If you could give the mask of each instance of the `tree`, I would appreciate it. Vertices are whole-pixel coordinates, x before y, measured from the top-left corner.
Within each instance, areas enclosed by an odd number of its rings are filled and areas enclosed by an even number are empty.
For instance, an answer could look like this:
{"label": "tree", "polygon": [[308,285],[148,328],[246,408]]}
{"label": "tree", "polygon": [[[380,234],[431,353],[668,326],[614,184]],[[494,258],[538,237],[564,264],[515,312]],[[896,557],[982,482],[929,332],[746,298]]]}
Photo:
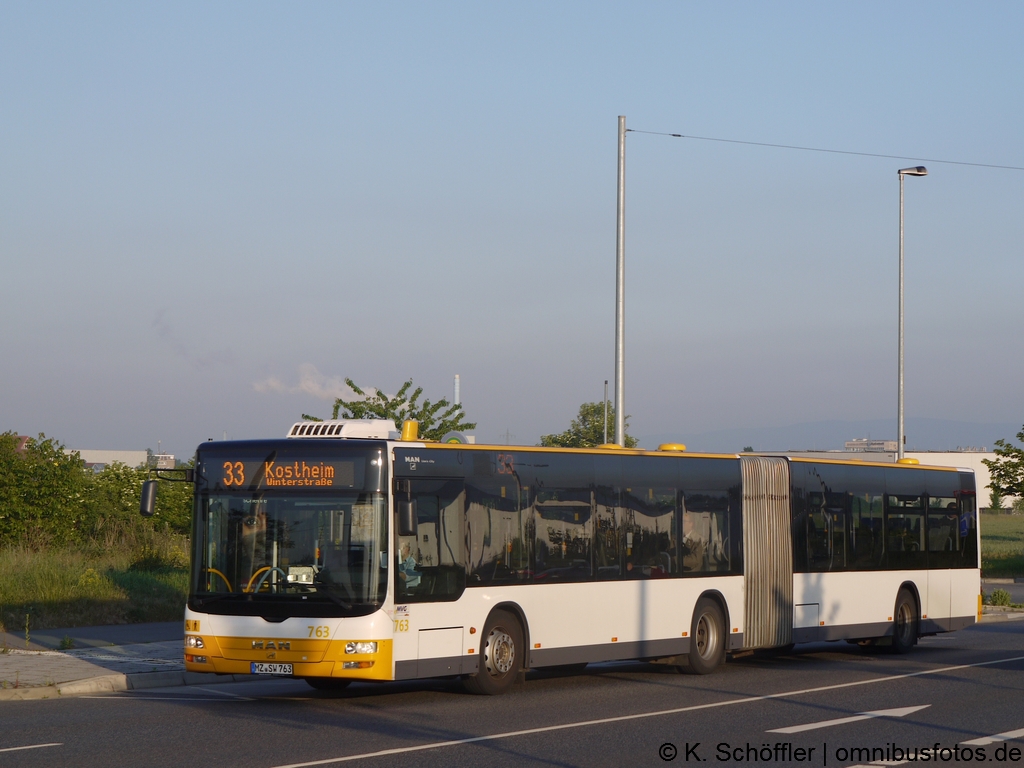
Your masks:
{"label": "tree", "polygon": [[993,489],[990,493],[990,502],[989,506],[991,510],[998,512],[1002,511],[1003,507],[1003,495],[997,490]]}
{"label": "tree", "polygon": [[[1015,446],[1004,440],[996,440],[995,449],[996,459],[983,461],[990,471],[990,481],[989,488],[1000,497],[1011,496],[1024,497],[1024,448]],[[1024,427],[1016,436],[1018,441],[1024,444]]]}
{"label": "tree", "polygon": [[[407,394],[414,383],[410,377],[392,398],[379,389],[369,388],[369,395],[349,378],[345,378],[345,384],[361,399],[347,400],[336,398],[332,419],[382,419],[394,421],[398,427],[407,419],[418,421],[420,438],[428,440],[439,440],[446,434],[453,431],[468,431],[474,429],[478,424],[464,421],[465,415],[460,404],[451,404],[445,397],[433,403],[429,399],[419,400],[424,388],[416,386],[411,395]],[[303,414],[302,419],[320,421],[317,417]]]}
{"label": "tree", "polygon": [[[581,448],[594,447],[604,443],[604,402],[588,402],[581,405],[577,417],[571,421],[569,429],[562,433],[541,436],[541,446],[555,446]],[[615,416],[614,407],[608,402],[608,442],[615,442],[614,432]],[[626,417],[627,431],[625,438],[625,447],[632,448],[637,447],[638,441],[628,434],[628,416]]]}
{"label": "tree", "polygon": [[13,432],[5,432],[0,437],[0,543],[20,543],[35,549],[51,543],[63,544],[73,539],[83,506],[83,494],[88,480],[78,453],[67,453],[59,442],[42,434],[27,441],[22,450],[18,450],[18,436]]}

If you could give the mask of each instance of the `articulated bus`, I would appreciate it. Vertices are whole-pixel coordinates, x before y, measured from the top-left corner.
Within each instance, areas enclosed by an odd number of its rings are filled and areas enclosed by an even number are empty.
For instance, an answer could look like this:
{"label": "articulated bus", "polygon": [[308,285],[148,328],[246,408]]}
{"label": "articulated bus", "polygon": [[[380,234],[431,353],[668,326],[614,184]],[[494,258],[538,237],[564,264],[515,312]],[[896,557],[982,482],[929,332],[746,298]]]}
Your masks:
{"label": "articulated bus", "polygon": [[[493,446],[418,441],[410,424],[404,440],[392,422],[352,420],[296,423],[284,439],[203,443],[197,450],[190,592],[185,617],[185,661],[188,672],[267,674],[300,678],[319,689],[341,688],[352,682],[460,676],[474,693],[503,693],[528,669],[636,659],[670,664],[697,674],[711,673],[732,652],[840,639],[908,653],[920,636],[971,626],[980,616],[979,532],[974,475],[970,470],[783,456],[690,454],[671,444],[657,451]],[[151,513],[155,480],[142,503]]]}

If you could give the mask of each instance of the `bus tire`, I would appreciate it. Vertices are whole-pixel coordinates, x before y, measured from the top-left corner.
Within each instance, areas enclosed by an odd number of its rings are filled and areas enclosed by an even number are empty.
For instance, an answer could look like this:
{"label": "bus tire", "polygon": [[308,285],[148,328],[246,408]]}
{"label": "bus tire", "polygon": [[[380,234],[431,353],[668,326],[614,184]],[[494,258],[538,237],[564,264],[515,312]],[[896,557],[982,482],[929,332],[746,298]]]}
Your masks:
{"label": "bus tire", "polygon": [[332,691],[336,691],[344,689],[348,687],[352,681],[350,679],[323,677],[306,677],[305,682],[313,688],[317,690]]}
{"label": "bus tire", "polygon": [[522,629],[517,619],[507,611],[497,610],[492,612],[484,626],[481,638],[478,672],[465,678],[465,687],[471,693],[485,695],[496,695],[506,692],[513,686],[523,665],[525,650]]}
{"label": "bus tire", "polygon": [[900,654],[906,654],[910,652],[917,641],[918,631],[918,622],[916,601],[910,591],[905,588],[901,588],[897,596],[893,619],[892,652]]}
{"label": "bus tire", "polygon": [[688,671],[693,674],[709,674],[724,662],[726,633],[723,613],[717,602],[709,598],[701,598],[696,605],[691,625],[690,646],[688,657]]}

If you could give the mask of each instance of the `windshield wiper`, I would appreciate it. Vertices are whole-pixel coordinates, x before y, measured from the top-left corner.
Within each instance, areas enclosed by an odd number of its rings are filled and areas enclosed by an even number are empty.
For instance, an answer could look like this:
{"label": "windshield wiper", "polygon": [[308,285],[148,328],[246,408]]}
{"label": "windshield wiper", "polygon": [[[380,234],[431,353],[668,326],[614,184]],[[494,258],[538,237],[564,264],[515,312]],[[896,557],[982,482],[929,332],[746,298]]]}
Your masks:
{"label": "windshield wiper", "polygon": [[353,610],[353,605],[348,603],[325,589],[317,589],[316,594],[325,596],[333,602],[347,610]]}
{"label": "windshield wiper", "polygon": [[220,594],[202,598],[195,598],[194,601],[196,605],[205,605],[212,602],[231,599],[236,599],[247,595],[249,593],[229,593],[225,594]]}

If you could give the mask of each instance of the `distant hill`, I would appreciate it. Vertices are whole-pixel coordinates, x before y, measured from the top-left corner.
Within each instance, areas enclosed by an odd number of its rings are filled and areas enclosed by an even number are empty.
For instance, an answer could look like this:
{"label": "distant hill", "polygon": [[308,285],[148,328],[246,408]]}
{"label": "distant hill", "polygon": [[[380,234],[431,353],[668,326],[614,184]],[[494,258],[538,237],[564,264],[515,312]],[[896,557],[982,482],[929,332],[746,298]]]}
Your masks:
{"label": "distant hill", "polygon": [[[892,418],[860,421],[821,421],[774,427],[728,429],[694,434],[685,432],[638,436],[640,446],[652,449],[665,442],[684,442],[690,451],[719,452],[736,452],[749,445],[758,451],[813,450],[842,450],[846,441],[859,438],[896,440],[896,419]],[[926,418],[908,418],[905,423],[908,451],[946,450],[969,447],[992,450],[997,439],[1014,440],[1022,425],[1010,423],[978,423]]]}

